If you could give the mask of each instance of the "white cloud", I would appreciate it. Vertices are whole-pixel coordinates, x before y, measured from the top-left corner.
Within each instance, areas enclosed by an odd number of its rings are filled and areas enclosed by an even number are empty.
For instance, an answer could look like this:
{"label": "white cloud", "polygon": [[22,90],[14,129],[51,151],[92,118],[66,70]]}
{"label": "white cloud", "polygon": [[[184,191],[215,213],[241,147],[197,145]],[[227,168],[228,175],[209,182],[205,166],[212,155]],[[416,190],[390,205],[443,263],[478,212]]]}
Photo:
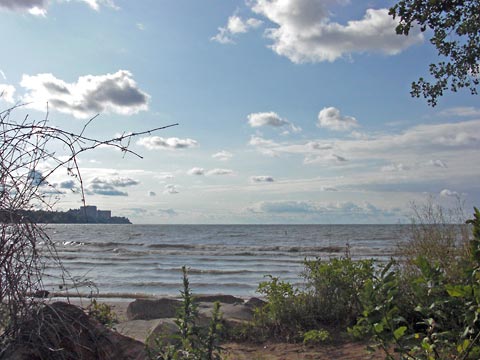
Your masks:
{"label": "white cloud", "polygon": [[95,194],[99,195],[110,196],[128,196],[128,193],[117,189],[112,185],[104,183],[92,183],[86,187],[86,193],[90,195],[95,195]]}
{"label": "white cloud", "polygon": [[277,113],[273,112],[261,112],[259,113],[252,113],[247,116],[249,125],[252,127],[257,127],[268,126],[279,127],[291,124],[286,120],[281,118]]}
{"label": "white cloud", "polygon": [[331,152],[319,155],[307,155],[304,160],[304,164],[322,164],[326,165],[331,164],[342,164],[348,162],[348,159],[343,156]]}
{"label": "white cloud", "polygon": [[150,137],[145,137],[138,140],[137,144],[145,147],[150,150],[161,149],[185,149],[194,147],[198,145],[198,142],[190,138],[182,139],[174,137],[170,138],[165,138],[157,136],[152,136]]}
{"label": "white cloud", "polygon": [[106,184],[118,187],[126,187],[138,185],[140,184],[140,182],[131,178],[127,177],[114,176],[110,177],[95,177],[89,181],[91,182],[89,183],[98,184]]}
{"label": "white cloud", "polygon": [[87,118],[103,112],[125,115],[131,115],[148,109],[149,95],[139,89],[130,72],[125,70],[120,70],[116,73],[96,76],[92,75],[81,76],[75,83],[68,83],[48,73],[30,76],[23,75],[20,85],[28,90],[23,99],[30,107],[44,111],[47,101],[50,107],[61,112],[71,114],[78,118]]}
{"label": "white cloud", "polygon": [[263,23],[260,19],[250,18],[245,20],[235,14],[229,17],[226,27],[218,27],[218,33],[209,40],[218,42],[224,44],[234,43],[233,38],[236,35],[248,32],[250,29],[254,29],[259,27]]}
{"label": "white cloud", "polygon": [[170,173],[162,173],[155,175],[154,178],[161,180],[169,180],[174,179],[174,175]]}
{"label": "white cloud", "polygon": [[233,170],[229,169],[225,169],[218,168],[214,169],[213,169],[206,172],[206,175],[212,176],[213,175],[221,175],[219,176],[228,175],[232,175],[234,174]]}
{"label": "white cloud", "polygon": [[6,84],[0,84],[0,100],[3,100],[10,103],[14,103],[15,102],[14,95],[16,90],[14,86]]}
{"label": "white cloud", "polygon": [[146,30],[146,28],[144,24],[142,23],[136,23],[137,30],[138,28],[141,32],[142,31]]}
{"label": "white cloud", "polygon": [[188,175],[192,175],[201,176],[205,174],[205,169],[199,167],[195,167],[191,169],[187,172]]}
{"label": "white cloud", "polygon": [[164,194],[179,194],[178,187],[177,185],[170,184],[166,184],[164,190]]}
{"label": "white cloud", "polygon": [[[49,0],[0,0],[0,8],[4,8],[8,10],[15,11],[26,11],[33,15],[38,16],[46,16],[49,4]],[[118,9],[113,0],[75,0],[87,4],[91,8],[97,11],[103,6],[109,7],[114,9]],[[73,0],[66,0],[66,2],[70,2]]]}
{"label": "white cloud", "polygon": [[358,127],[358,122],[354,117],[348,116],[342,116],[337,108],[333,107],[325,107],[319,112],[318,117],[318,122],[317,126],[337,131],[348,131],[354,127]]}
{"label": "white cloud", "polygon": [[275,181],[273,177],[271,176],[252,176],[251,178],[250,176],[250,181],[254,183],[266,183],[273,182]]}
{"label": "white cloud", "polygon": [[438,159],[434,160],[429,160],[428,164],[432,166],[438,167],[441,168],[448,168],[447,164],[443,161]]}
{"label": "white cloud", "polygon": [[222,161],[226,161],[230,160],[233,156],[233,154],[227,151],[223,150],[221,151],[216,153],[212,155],[212,158]]}
{"label": "white cloud", "polygon": [[395,164],[390,164],[382,167],[381,170],[381,171],[386,172],[400,172],[410,170],[410,167],[405,165],[401,163],[397,163]]}
{"label": "white cloud", "polygon": [[98,11],[99,10],[101,5],[115,9],[119,10],[118,6],[116,6],[113,0],[79,0],[83,2],[84,2],[88,5],[94,10]]}
{"label": "white cloud", "polygon": [[440,193],[440,196],[445,197],[458,197],[459,195],[459,193],[458,192],[447,189],[443,189]]}
{"label": "white cloud", "polygon": [[128,187],[135,186],[140,184],[140,182],[131,178],[127,177],[123,177],[116,175],[106,175],[99,177],[95,177],[89,180],[85,190],[86,190],[87,194],[93,195],[118,196],[128,196],[127,192],[119,190],[118,188],[123,188]]}
{"label": "white cloud", "polygon": [[275,146],[277,145],[274,141],[265,139],[259,136],[253,135],[252,135],[249,142],[249,145],[254,146],[260,146],[264,147]]}
{"label": "white cloud", "polygon": [[18,11],[28,11],[32,9],[46,9],[48,2],[47,0],[0,0],[0,8],[5,8],[9,10]]}
{"label": "white cloud", "polygon": [[0,76],[4,79],[2,80],[7,80],[7,78],[4,72],[0,69]]}
{"label": "white cloud", "polygon": [[351,218],[360,220],[377,219],[380,217],[390,217],[399,215],[399,209],[387,209],[378,207],[370,203],[366,202],[359,204],[352,202],[334,202],[325,203],[310,201],[288,201],[266,201],[257,203],[248,209],[252,212],[283,216],[300,216],[298,217],[308,216],[314,218],[328,215],[337,217],[343,221],[347,218]]}
{"label": "white cloud", "polygon": [[451,108],[441,111],[439,114],[442,116],[450,116],[465,117],[469,117],[480,116],[480,110],[479,108],[471,107],[453,107],[455,108]]}
{"label": "white cloud", "polygon": [[266,37],[273,41],[270,47],[279,55],[285,56],[295,63],[333,61],[341,57],[348,56],[353,53],[372,52],[377,52],[389,55],[395,55],[412,45],[423,41],[423,35],[417,30],[412,30],[409,36],[398,36],[395,31],[397,23],[388,13],[388,9],[367,9],[362,20],[350,20],[345,25],[331,21],[328,5],[348,4],[347,0],[252,0],[250,4],[253,12],[265,17],[277,26],[266,30]]}

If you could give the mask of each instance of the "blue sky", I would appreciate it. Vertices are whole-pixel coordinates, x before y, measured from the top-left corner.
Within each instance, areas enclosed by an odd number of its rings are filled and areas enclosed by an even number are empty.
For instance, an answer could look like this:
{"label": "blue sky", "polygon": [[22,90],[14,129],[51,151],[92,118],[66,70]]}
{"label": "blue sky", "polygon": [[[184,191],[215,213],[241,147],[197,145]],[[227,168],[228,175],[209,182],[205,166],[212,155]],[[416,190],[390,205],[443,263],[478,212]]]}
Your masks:
{"label": "blue sky", "polygon": [[[5,36],[0,64],[1,109],[19,102],[29,103],[17,112],[20,119],[26,111],[35,119],[44,116],[48,102],[50,124],[77,131],[94,115],[101,114],[88,128],[87,134],[102,139],[124,132],[144,130],[179,122],[177,126],[133,141],[130,148],[144,156],[141,160],[104,147],[79,157],[89,204],[113,210],[114,214],[129,216],[136,223],[393,223],[407,221],[410,203],[431,197],[447,207],[459,196],[465,200],[467,210],[480,202],[480,113],[479,98],[464,91],[443,96],[435,108],[428,107],[426,101],[409,97],[410,83],[426,73],[429,63],[437,61],[435,50],[423,35],[414,30],[408,38],[394,34],[395,21],[386,14],[393,1],[305,0],[137,0],[0,0],[0,30]],[[80,206],[80,197],[69,190],[78,186],[61,171],[48,180],[62,195],[56,206],[62,210]],[[38,172],[47,171],[49,164],[41,164]]]}

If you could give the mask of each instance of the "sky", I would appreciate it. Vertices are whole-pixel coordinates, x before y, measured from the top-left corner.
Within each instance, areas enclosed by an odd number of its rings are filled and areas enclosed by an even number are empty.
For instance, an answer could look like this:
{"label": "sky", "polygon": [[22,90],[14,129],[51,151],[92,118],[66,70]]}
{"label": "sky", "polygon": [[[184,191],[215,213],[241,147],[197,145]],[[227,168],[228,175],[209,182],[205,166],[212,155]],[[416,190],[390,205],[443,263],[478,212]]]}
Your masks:
{"label": "sky", "polygon": [[[20,121],[27,112],[31,118],[42,119],[48,110],[49,125],[79,132],[88,120],[98,114],[87,128],[85,135],[105,140],[129,132],[137,132],[173,124],[179,125],[132,139],[130,149],[142,155],[143,159],[104,147],[78,156],[88,204],[112,210],[113,215],[127,216],[135,223],[181,224],[186,223],[230,224],[293,223],[331,224],[408,222],[412,202],[421,203],[431,199],[447,208],[461,199],[467,211],[480,204],[480,99],[466,91],[445,94],[433,109],[425,100],[410,97],[410,84],[421,76],[428,77],[428,64],[439,60],[435,50],[428,40],[429,34],[413,30],[408,37],[395,34],[396,21],[387,14],[394,1],[333,0],[0,0],[0,31],[4,36],[0,66],[0,110],[24,103],[14,114]],[[81,204],[77,183],[62,170],[47,180],[59,193],[56,209],[78,208]],[[41,174],[48,170],[47,163],[34,170]],[[52,149],[60,156],[65,149]]]}

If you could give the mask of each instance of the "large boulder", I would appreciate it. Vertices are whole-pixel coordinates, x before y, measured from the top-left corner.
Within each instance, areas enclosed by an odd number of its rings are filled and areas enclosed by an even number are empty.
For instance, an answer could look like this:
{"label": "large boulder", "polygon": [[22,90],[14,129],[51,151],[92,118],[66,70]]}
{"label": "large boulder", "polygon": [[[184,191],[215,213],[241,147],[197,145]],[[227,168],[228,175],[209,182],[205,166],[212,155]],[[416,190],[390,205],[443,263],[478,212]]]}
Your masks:
{"label": "large boulder", "polygon": [[155,300],[147,299],[137,299],[129,304],[127,308],[127,318],[129,321],[134,320],[147,320],[167,318],[172,318],[176,317],[177,313],[177,309],[181,306],[181,301],[169,298],[163,298]]}
{"label": "large boulder", "polygon": [[[221,303],[220,311],[224,320],[234,319],[239,320],[244,322],[253,320],[253,310],[249,307],[243,304],[229,304]],[[204,318],[208,320],[210,319],[213,311],[213,304],[209,303],[199,303],[198,306],[199,315]]]}
{"label": "large boulder", "polygon": [[54,360],[60,359],[91,360],[142,360],[146,358],[144,346],[141,342],[135,340],[111,331],[94,319],[86,315],[83,310],[76,306],[61,302],[56,302],[50,305],[44,305],[32,314],[30,318],[21,325],[15,340],[6,350],[2,357],[4,359],[27,360],[41,360],[45,359]]}

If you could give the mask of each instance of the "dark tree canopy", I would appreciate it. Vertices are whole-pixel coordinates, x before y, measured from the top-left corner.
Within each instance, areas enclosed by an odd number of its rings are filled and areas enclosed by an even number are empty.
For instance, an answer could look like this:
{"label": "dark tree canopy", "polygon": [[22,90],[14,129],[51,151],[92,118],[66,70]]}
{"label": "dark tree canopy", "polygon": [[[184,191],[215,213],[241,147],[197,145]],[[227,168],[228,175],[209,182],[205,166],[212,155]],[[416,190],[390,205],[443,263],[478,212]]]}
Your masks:
{"label": "dark tree canopy", "polygon": [[411,95],[415,97],[423,96],[431,106],[435,106],[439,97],[447,90],[455,92],[462,88],[468,88],[472,94],[476,94],[480,79],[480,0],[402,0],[390,9],[390,15],[399,18],[399,24],[396,29],[398,35],[408,35],[411,28],[419,26],[422,33],[428,29],[434,31],[430,41],[437,49],[441,60],[435,64],[430,64],[429,71],[433,78],[432,83],[421,77],[417,81],[412,83]]}

